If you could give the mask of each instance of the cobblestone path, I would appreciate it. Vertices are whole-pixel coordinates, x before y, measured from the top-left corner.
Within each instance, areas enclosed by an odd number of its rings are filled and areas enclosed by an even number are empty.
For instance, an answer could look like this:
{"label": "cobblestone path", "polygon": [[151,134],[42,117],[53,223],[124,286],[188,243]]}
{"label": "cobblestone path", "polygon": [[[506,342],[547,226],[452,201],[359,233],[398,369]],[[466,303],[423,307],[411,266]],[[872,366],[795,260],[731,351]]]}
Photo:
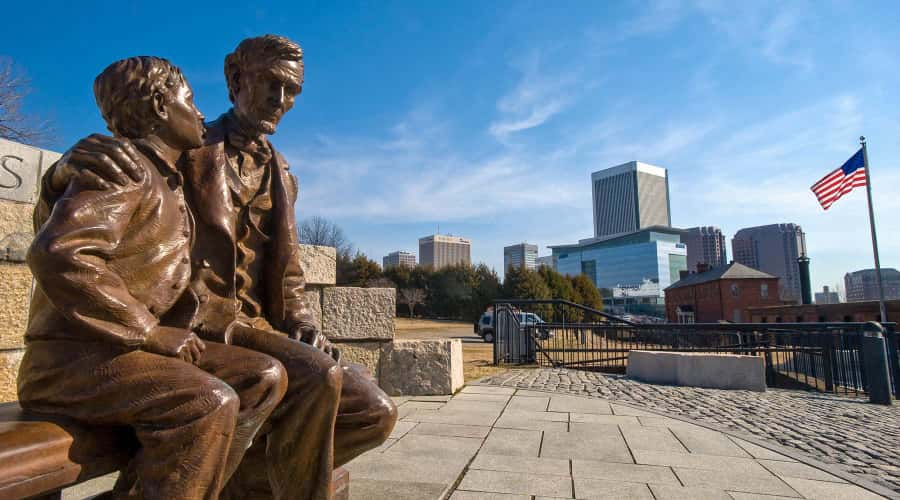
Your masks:
{"label": "cobblestone path", "polygon": [[735,432],[773,441],[784,446],[795,448],[822,462],[838,465],[846,471],[891,489],[900,494],[900,407],[869,404],[866,400],[811,392],[771,389],[763,393],[667,386],[642,383],[617,375],[571,370],[547,369],[516,369],[483,379],[478,383],[589,396],[624,402],[709,424]]}

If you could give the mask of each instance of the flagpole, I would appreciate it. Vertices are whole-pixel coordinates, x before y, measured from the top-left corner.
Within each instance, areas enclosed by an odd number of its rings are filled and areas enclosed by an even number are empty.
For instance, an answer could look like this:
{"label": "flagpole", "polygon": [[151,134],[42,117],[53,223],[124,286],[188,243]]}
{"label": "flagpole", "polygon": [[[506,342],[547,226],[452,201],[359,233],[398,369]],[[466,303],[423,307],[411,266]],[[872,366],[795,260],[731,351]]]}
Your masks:
{"label": "flagpole", "polygon": [[869,170],[869,164],[867,154],[867,146],[865,137],[861,135],[860,142],[863,152],[864,166],[866,177],[866,185],[871,236],[873,248],[876,275],[879,297],[879,304],[881,323],[888,322],[885,305],[879,255],[877,241],[871,189],[872,182]]}

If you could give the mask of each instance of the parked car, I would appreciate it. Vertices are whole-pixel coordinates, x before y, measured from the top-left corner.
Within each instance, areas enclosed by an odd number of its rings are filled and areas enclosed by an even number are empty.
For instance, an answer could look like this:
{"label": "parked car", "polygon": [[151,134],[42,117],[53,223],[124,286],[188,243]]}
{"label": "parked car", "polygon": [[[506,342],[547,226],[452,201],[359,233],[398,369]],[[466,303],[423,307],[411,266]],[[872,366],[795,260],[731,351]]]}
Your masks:
{"label": "parked car", "polygon": [[[551,337],[552,333],[547,327],[543,326],[546,323],[537,314],[524,312],[517,313],[520,328],[529,327],[536,327],[539,339],[544,340]],[[490,343],[494,342],[494,316],[492,311],[490,312],[485,312],[474,325],[474,333],[482,337],[484,341]]]}

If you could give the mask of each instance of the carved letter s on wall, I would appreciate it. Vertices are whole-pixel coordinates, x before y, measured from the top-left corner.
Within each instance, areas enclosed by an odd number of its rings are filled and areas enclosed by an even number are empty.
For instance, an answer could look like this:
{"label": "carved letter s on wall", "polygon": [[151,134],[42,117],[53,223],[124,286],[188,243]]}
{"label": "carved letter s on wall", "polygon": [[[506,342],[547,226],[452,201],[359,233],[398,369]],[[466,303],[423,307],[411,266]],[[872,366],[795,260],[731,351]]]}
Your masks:
{"label": "carved letter s on wall", "polygon": [[0,166],[7,172],[12,175],[15,179],[14,183],[11,186],[4,183],[0,183],[0,188],[11,189],[16,189],[22,186],[23,180],[21,176],[16,172],[12,168],[8,163],[10,159],[18,160],[20,166],[25,162],[23,158],[11,155],[0,157]]}

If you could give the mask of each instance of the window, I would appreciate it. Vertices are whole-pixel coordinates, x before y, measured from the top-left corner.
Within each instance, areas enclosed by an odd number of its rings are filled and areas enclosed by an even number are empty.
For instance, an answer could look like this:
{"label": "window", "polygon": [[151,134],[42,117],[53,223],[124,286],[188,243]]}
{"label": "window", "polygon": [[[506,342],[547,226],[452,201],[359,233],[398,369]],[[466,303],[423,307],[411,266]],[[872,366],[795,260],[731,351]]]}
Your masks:
{"label": "window", "polygon": [[768,298],[768,284],[763,282],[760,286],[760,296],[764,298]]}
{"label": "window", "polygon": [[741,316],[741,311],[738,309],[734,309],[733,312],[733,322],[738,323],[740,323],[742,319]]}
{"label": "window", "polygon": [[487,315],[482,318],[482,324],[485,325],[490,325],[491,321],[491,316]]}
{"label": "window", "polygon": [[760,322],[763,323],[767,323],[768,317],[766,316],[762,316]]}
{"label": "window", "polygon": [[730,289],[731,287],[731,295],[735,297],[739,296],[739,287],[737,283],[732,283]]}
{"label": "window", "polygon": [[799,323],[803,323],[804,321],[803,316],[801,315],[797,315],[799,316],[796,316],[795,322]]}

